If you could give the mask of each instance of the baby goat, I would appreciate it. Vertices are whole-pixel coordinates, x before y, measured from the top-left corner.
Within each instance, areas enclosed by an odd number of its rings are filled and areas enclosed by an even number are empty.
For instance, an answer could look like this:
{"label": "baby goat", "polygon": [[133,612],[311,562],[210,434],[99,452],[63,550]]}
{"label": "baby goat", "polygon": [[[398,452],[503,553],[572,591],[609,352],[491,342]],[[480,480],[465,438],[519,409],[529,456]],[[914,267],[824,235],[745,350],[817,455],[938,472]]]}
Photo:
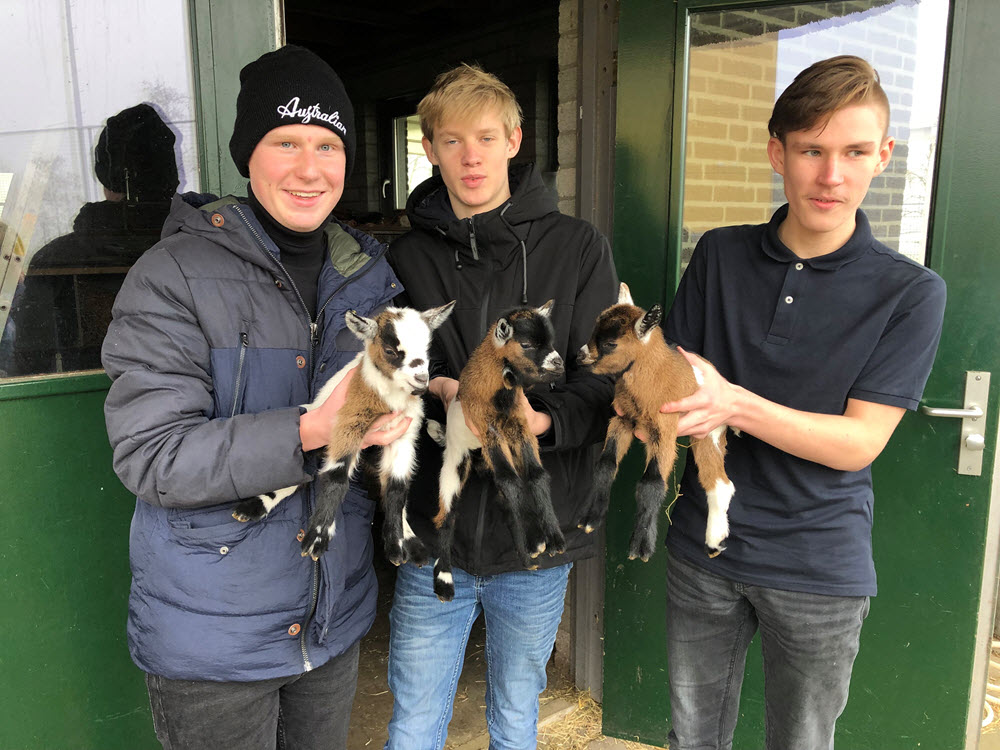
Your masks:
{"label": "baby goat", "polygon": [[[646,447],[647,467],[636,489],[636,520],[629,547],[629,558],[647,561],[653,553],[657,536],[657,518],[677,452],[676,437],[679,413],[660,413],[660,405],[689,396],[697,390],[702,376],[681,354],[667,345],[659,327],[661,308],[655,304],[647,313],[634,305],[627,284],[621,283],[618,304],[607,309],[598,317],[592,337],[579,353],[578,362],[598,373],[617,377],[614,406],[618,415],[611,418],[604,447],[595,471],[595,493],[577,525],[589,533],[605,518],[610,500],[610,490],[621,460],[630,446],[635,428],[639,428],[648,436]],[[691,449],[698,468],[699,480],[707,495],[708,507],[706,550],[712,558],[724,550],[723,542],[728,536],[728,507],[735,490],[724,470],[726,426],[719,426],[706,439],[691,439]]]}
{"label": "baby goat", "polygon": [[[346,312],[345,318],[348,328],[366,343],[365,350],[327,382],[314,402],[305,408],[312,410],[322,404],[351,369],[360,363],[360,370],[347,386],[346,401],[339,411],[326,451],[326,460],[320,470],[316,506],[301,544],[302,554],[316,560],[327,548],[334,533],[337,512],[348,490],[350,477],[356,465],[365,435],[375,420],[394,411],[412,420],[404,435],[382,449],[379,472],[385,516],[383,535],[386,556],[397,566],[408,559],[424,562],[427,554],[405,518],[405,500],[415,467],[415,445],[423,419],[422,395],[428,386],[428,353],[432,332],[446,320],[455,305],[455,301],[421,313],[409,308],[387,308],[374,319],[364,317],[353,311]],[[282,500],[298,488],[289,487],[238,502],[232,516],[241,521],[260,520]]]}
{"label": "baby goat", "polygon": [[[445,448],[439,482],[439,509],[434,521],[439,531],[441,549],[435,566],[434,591],[442,601],[450,601],[455,595],[450,561],[456,513],[455,503],[470,473],[473,450],[482,448],[483,461],[493,475],[518,555],[525,568],[535,567],[531,559],[547,549],[551,555],[565,551],[565,542],[552,506],[549,476],[540,462],[537,438],[529,429],[520,402],[525,387],[554,380],[564,372],[564,362],[554,347],[554,333],[550,319],[552,299],[539,308],[517,308],[500,317],[471,355],[460,376],[458,394],[449,406],[444,438]],[[428,422],[428,431],[440,442],[440,424]],[[465,422],[466,415],[479,434],[477,439]]]}

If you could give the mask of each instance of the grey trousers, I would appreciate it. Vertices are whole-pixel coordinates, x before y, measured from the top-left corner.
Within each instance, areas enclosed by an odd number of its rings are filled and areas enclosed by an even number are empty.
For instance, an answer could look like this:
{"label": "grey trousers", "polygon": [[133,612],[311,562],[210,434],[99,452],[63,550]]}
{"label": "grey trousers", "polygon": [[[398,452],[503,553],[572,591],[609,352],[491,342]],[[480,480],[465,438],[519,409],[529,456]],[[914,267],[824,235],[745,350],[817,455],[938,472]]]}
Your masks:
{"label": "grey trousers", "polygon": [[156,736],[166,750],[343,750],[347,747],[348,727],[358,676],[359,643],[355,643],[348,651],[318,668],[300,675],[248,683],[175,680],[147,674],[146,678]]}
{"label": "grey trousers", "polygon": [[841,597],[784,591],[734,582],[710,573],[676,556],[667,556],[667,630],[672,727],[669,737],[670,750],[732,750],[747,650],[756,631],[760,629],[765,683],[765,746],[767,750],[832,750],[836,721],[846,706],[853,663],[859,649],[860,629],[869,609],[868,597]]}

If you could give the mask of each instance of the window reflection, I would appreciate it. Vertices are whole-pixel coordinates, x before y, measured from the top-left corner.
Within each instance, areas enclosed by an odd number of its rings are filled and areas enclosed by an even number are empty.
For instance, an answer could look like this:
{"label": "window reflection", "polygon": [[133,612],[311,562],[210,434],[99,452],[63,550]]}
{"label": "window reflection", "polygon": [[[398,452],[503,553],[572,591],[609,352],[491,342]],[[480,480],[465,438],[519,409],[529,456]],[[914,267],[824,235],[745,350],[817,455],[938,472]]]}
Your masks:
{"label": "window reflection", "polygon": [[814,62],[840,54],[855,54],[868,60],[877,69],[891,105],[890,133],[897,141],[889,167],[872,186],[863,204],[876,238],[919,262],[924,262],[940,104],[948,10],[947,0],[860,0],[856,2],[810,2],[742,10],[703,11],[690,14],[682,242],[682,264],[686,264],[700,235],[715,226],[764,223],[785,200],[781,179],[773,173],[766,154],[767,122],[776,99],[798,72]]}
{"label": "window reflection", "polygon": [[5,114],[0,139],[0,183],[6,188],[1,207],[4,235],[0,265],[0,378],[100,369],[100,347],[110,320],[113,301],[130,266],[158,240],[174,192],[198,189],[197,148],[194,130],[193,70],[190,60],[187,3],[180,0],[155,5],[134,3],[127,7],[109,0],[71,0],[66,3],[21,4],[5,19],[0,66],[20,73],[5,80],[3,99]]}

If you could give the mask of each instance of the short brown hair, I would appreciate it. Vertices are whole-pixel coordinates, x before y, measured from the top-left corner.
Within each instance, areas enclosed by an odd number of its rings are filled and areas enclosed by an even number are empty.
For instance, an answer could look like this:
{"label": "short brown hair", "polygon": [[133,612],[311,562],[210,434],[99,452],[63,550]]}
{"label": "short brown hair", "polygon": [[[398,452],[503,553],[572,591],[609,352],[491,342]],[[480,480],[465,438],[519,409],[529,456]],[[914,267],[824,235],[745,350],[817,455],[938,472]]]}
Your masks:
{"label": "short brown hair", "polygon": [[423,135],[432,142],[434,131],[447,117],[468,118],[488,108],[496,108],[505,129],[505,135],[509,138],[512,133],[522,123],[522,112],[512,91],[494,75],[484,72],[479,66],[464,64],[439,75],[428,94],[419,103],[417,110]]}
{"label": "short brown hair", "polygon": [[787,133],[812,129],[826,124],[834,113],[848,106],[869,105],[879,109],[884,117],[884,136],[888,133],[889,117],[889,102],[876,70],[864,59],[849,55],[841,55],[817,62],[800,72],[778,98],[768,124],[769,134],[784,143]]}

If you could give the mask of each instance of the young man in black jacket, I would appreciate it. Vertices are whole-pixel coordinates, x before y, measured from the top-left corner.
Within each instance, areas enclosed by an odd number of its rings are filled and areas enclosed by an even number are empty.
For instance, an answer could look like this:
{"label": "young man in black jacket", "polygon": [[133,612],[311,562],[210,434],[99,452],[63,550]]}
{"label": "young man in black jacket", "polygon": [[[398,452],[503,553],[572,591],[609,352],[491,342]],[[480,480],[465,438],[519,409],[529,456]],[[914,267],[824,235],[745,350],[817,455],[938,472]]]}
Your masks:
{"label": "young man in black jacket", "polygon": [[[414,230],[394,243],[389,257],[414,306],[424,309],[457,299],[455,313],[437,333],[430,387],[441,422],[446,405],[456,396],[459,372],[492,323],[509,308],[555,300],[552,318],[567,372],[561,381],[529,391],[523,406],[530,427],[540,440],[543,462],[551,476],[553,503],[566,539],[566,554],[538,559],[539,570],[522,569],[490,478],[472,474],[459,500],[453,550],[455,599],[443,604],[434,595],[431,567],[401,566],[391,616],[389,680],[395,699],[387,749],[426,750],[443,748],[470,627],[482,612],[488,629],[486,713],[492,747],[512,750],[535,748],[538,698],[546,683],[545,670],[562,612],[568,574],[573,561],[595,554],[595,541],[574,527],[590,489],[595,452],[607,426],[613,384],[575,368],[575,354],[588,338],[598,313],[616,301],[617,278],[608,241],[589,223],[561,214],[533,165],[508,166],[521,144],[520,109],[511,91],[498,78],[465,64],[440,76],[418,107],[428,159],[441,171],[413,191],[406,207]],[[426,438],[420,453],[420,470],[411,495],[413,527],[431,546],[436,543],[429,519],[436,513],[440,450]]]}

